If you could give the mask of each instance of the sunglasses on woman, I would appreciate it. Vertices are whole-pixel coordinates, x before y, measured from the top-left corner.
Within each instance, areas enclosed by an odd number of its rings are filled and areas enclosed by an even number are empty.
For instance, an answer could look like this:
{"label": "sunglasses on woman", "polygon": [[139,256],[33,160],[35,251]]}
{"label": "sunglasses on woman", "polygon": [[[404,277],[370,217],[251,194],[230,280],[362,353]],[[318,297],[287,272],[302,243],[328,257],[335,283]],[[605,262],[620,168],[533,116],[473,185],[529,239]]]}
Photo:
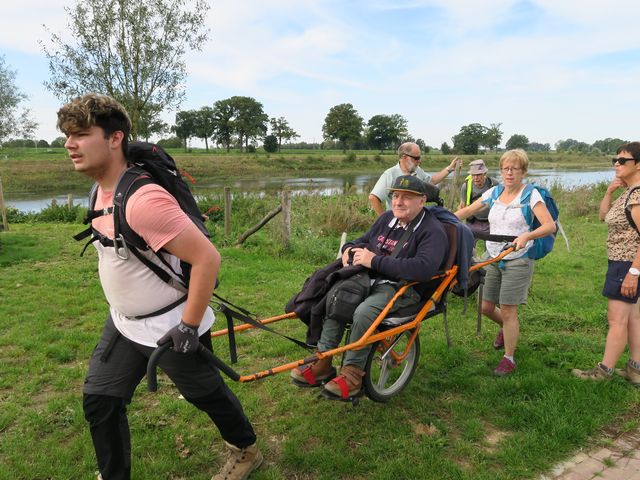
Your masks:
{"label": "sunglasses on woman", "polygon": [[633,158],[617,157],[613,157],[611,160],[613,166],[615,166],[616,162],[620,165],[626,165],[624,164],[628,161],[632,161],[636,163],[637,163],[637,160]]}

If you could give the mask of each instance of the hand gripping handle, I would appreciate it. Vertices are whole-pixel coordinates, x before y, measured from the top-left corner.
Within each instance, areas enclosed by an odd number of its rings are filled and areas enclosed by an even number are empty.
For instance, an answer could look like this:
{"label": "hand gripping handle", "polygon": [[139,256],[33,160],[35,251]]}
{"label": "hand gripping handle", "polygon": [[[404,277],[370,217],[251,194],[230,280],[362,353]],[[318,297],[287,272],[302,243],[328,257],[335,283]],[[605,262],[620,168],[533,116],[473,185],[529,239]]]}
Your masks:
{"label": "hand gripping handle", "polygon": [[[157,375],[156,368],[161,356],[170,348],[173,346],[171,341],[156,348],[150,356],[147,366],[147,377],[148,389],[153,392],[157,391]],[[241,376],[200,343],[196,353],[206,361],[210,366],[218,369],[227,375],[231,379],[238,382]]]}

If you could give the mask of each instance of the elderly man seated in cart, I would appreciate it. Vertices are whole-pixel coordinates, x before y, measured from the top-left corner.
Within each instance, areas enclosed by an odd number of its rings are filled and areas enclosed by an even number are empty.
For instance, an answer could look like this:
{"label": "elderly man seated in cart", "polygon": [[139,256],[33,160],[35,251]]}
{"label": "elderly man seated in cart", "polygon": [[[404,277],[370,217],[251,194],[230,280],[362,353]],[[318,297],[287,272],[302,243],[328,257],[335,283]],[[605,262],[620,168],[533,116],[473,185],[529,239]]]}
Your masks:
{"label": "elderly man seated in cart", "polygon": [[[361,338],[403,283],[412,282],[426,282],[444,266],[448,249],[447,235],[441,223],[425,205],[427,191],[424,182],[413,176],[400,176],[394,182],[392,188],[392,208],[380,216],[364,235],[344,245],[342,252],[342,263],[344,267],[353,265],[362,267],[359,281],[365,284],[361,297],[354,302],[358,305],[347,320],[340,306],[340,298],[353,302],[354,291],[347,288],[345,282],[354,282],[353,278],[343,280],[333,286],[327,297],[327,310],[318,347],[318,352],[325,352],[336,348],[340,344],[346,325],[352,317],[349,344]],[[336,370],[332,365],[332,357],[322,358],[311,364],[296,368],[291,373],[294,384],[303,387],[323,386],[323,393],[330,398],[344,399],[353,398],[361,393],[365,366],[371,345],[359,349],[346,351],[340,374],[336,377]],[[411,287],[397,300],[389,313],[417,304],[421,299],[421,288],[419,283]]]}

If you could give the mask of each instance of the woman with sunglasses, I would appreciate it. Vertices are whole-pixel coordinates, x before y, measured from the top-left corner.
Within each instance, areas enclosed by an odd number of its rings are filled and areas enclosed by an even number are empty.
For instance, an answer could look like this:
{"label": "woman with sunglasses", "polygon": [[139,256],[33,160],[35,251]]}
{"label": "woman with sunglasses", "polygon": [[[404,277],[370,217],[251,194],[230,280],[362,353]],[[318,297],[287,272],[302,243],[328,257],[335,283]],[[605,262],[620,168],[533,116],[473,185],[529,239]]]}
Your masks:
{"label": "woman with sunglasses", "polygon": [[[458,218],[465,219],[489,207],[488,218],[491,235],[516,236],[513,241],[514,251],[510,253],[499,262],[495,262],[485,267],[486,273],[482,305],[482,313],[501,327],[493,344],[494,349],[504,349],[504,355],[494,372],[498,377],[512,374],[516,368],[514,356],[519,335],[518,305],[526,303],[534,267],[534,260],[528,257],[527,253],[534,239],[543,237],[555,231],[556,227],[543,199],[537,190],[533,189],[529,198],[530,209],[541,225],[532,232],[523,214],[521,199],[525,186],[524,179],[528,170],[529,162],[526,152],[520,149],[506,151],[502,156],[499,164],[504,188],[495,201],[492,200],[496,185],[483,193],[481,197],[470,205],[454,212]],[[495,258],[500,254],[505,246],[504,242],[487,241],[485,258]]]}
{"label": "woman with sunglasses", "polygon": [[[599,380],[611,378],[614,369],[627,344],[630,350],[629,359],[624,369],[615,370],[637,387],[640,387],[640,302],[638,302],[640,270],[640,208],[640,166],[640,142],[630,142],[619,147],[616,155],[612,160],[615,170],[615,178],[608,187],[600,204],[599,217],[607,223],[608,229],[607,247],[608,253],[608,266],[603,293],[608,299],[607,315],[609,328],[606,339],[603,359],[592,369],[586,370],[573,369],[574,375],[584,379]],[[614,192],[621,188],[626,189],[616,200],[612,200]]]}

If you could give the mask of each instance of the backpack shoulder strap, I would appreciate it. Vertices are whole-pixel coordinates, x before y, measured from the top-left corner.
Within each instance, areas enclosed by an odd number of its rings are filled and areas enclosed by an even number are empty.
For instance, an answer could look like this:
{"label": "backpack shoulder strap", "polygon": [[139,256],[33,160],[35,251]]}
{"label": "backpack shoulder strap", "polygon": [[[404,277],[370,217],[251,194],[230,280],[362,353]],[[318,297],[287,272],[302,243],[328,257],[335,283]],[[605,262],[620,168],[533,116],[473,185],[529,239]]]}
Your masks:
{"label": "backpack shoulder strap", "polygon": [[103,208],[105,209],[95,210],[95,206],[97,198],[98,184],[97,182],[93,184],[89,194],[89,202],[88,209],[83,220],[83,225],[90,225],[86,229],[73,236],[76,241],[80,241],[92,235],[92,237],[83,250],[81,254],[82,255],[90,243],[95,240],[95,233],[91,225],[92,220],[101,216],[111,214],[113,211],[113,207]]}
{"label": "backpack shoulder strap", "polygon": [[624,212],[627,220],[630,225],[640,234],[638,227],[632,217],[631,213],[631,209],[629,206],[629,200],[631,196],[635,191],[640,189],[640,186],[632,187],[625,201],[624,208]]}
{"label": "backpack shoulder strap", "polygon": [[490,197],[486,200],[481,201],[490,208],[492,207],[499,197],[504,189],[504,185],[502,184],[498,184],[492,189]]}
{"label": "backpack shoulder strap", "polygon": [[127,202],[131,195],[144,185],[155,183],[146,171],[138,167],[132,167],[123,172],[114,191],[113,206],[114,234],[115,239],[124,241],[128,244],[140,250],[146,250],[148,247],[144,239],[131,228],[126,219],[126,208]]}
{"label": "backpack shoulder strap", "polygon": [[523,215],[528,225],[531,226],[533,222],[533,217],[530,204],[530,200],[532,192],[534,188],[540,190],[532,184],[526,184],[522,192],[520,201]]}

